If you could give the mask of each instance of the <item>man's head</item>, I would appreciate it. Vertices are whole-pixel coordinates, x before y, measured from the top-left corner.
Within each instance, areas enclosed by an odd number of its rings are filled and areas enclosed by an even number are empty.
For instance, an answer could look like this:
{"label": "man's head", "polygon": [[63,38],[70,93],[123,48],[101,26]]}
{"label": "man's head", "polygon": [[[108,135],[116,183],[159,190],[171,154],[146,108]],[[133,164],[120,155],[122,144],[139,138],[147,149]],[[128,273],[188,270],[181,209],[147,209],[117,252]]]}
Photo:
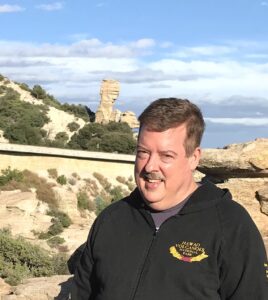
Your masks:
{"label": "man's head", "polygon": [[202,137],[205,127],[205,123],[202,114],[200,110],[197,106],[186,99],[168,98],[161,98],[151,103],[141,114],[138,119],[140,122],[140,132],[142,127],[146,127],[148,130],[153,131],[162,132],[168,129],[176,127],[179,125],[184,124],[186,125],[186,137],[184,143],[187,156],[191,155],[196,147],[200,146],[201,141]]}
{"label": "man's head", "polygon": [[135,177],[137,185],[144,199],[149,206],[156,210],[164,210],[174,206],[180,202],[196,189],[197,185],[194,181],[192,173],[198,164],[200,156],[200,150],[199,146],[204,128],[204,123],[202,115],[198,107],[187,100],[170,98],[156,100],[146,108],[139,118],[140,122],[140,128],[138,140],[135,168]]}

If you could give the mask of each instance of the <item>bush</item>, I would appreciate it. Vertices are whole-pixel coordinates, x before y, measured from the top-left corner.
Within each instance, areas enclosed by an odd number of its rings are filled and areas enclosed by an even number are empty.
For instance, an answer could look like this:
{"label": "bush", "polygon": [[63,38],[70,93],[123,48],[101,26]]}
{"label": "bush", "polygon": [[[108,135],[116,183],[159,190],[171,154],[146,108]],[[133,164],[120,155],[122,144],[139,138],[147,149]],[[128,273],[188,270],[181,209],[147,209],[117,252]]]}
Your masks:
{"label": "bush", "polygon": [[59,221],[64,228],[65,228],[69,227],[72,223],[72,222],[69,216],[65,213],[61,211],[54,209],[47,211],[47,214],[54,217],[59,220]]}
{"label": "bush", "polygon": [[111,195],[111,202],[112,202],[120,200],[125,197],[128,193],[127,191],[123,190],[121,186],[117,186],[112,188],[110,193]]}
{"label": "bush", "polygon": [[46,91],[39,85],[34,85],[34,87],[33,87],[31,92],[32,96],[33,96],[38,99],[44,99],[46,96]]}
{"label": "bush", "polygon": [[47,171],[49,175],[50,178],[56,179],[58,176],[58,174],[57,169],[53,168],[49,169]]}
{"label": "bush", "polygon": [[53,224],[50,226],[48,232],[47,232],[49,236],[54,236],[59,234],[63,232],[63,227],[61,223],[57,218],[54,218],[51,220]]}
{"label": "bush", "polygon": [[35,188],[36,190],[36,194],[38,199],[46,203],[52,208],[54,208],[58,206],[56,197],[52,188],[55,184],[49,183],[45,179],[30,171],[24,169],[23,174],[24,178],[23,181],[24,185],[28,188]]}
{"label": "bush", "polygon": [[64,111],[74,114],[76,117],[81,118],[85,121],[88,122],[90,121],[90,118],[86,107],[80,104],[79,105],[64,103],[65,104],[61,105],[61,109]]}
{"label": "bush", "polygon": [[67,125],[67,126],[71,132],[76,131],[80,128],[80,125],[79,124],[75,122],[72,122]]}
{"label": "bush", "polygon": [[21,182],[23,179],[23,174],[22,172],[15,169],[12,170],[10,166],[8,168],[1,170],[2,175],[0,177],[0,186],[4,186],[5,185],[9,182],[13,180],[19,182]]}
{"label": "bush", "polygon": [[19,87],[22,89],[31,93],[32,91],[27,84],[23,83],[18,83]]}
{"label": "bush", "polygon": [[94,201],[96,206],[96,215],[98,216],[102,210],[108,206],[110,204],[106,202],[101,196],[97,196]]}
{"label": "bush", "polygon": [[67,179],[65,175],[60,175],[57,179],[56,181],[60,184],[62,185],[66,185],[67,183]]}
{"label": "bush", "polygon": [[[19,283],[24,279],[30,277],[50,276],[57,274],[68,274],[67,270],[62,268],[62,263],[64,260],[64,258],[57,255],[51,257],[48,252],[41,248],[35,245],[32,245],[21,237],[13,238],[10,233],[6,230],[1,229],[0,232],[0,275],[6,282],[10,284],[15,285]],[[65,265],[66,263],[66,257],[65,259]]]}
{"label": "bush", "polygon": [[[40,177],[36,174],[28,170],[24,170],[22,173],[22,180],[20,173],[17,174],[18,170],[12,170],[9,168],[5,171],[4,169],[4,174],[9,174],[7,175],[0,176],[0,179],[2,176],[2,181],[3,185],[0,184],[0,190],[10,190],[19,189],[23,191],[29,191],[30,188],[36,188],[36,194],[38,199],[48,204],[52,208],[58,207],[58,204],[54,192],[52,188],[55,185],[47,182],[46,179]],[[12,180],[7,180],[9,177]]]}
{"label": "bush", "polygon": [[57,248],[57,247],[65,242],[64,238],[57,236],[55,236],[51,238],[47,241],[47,243],[51,248]]}
{"label": "bush", "polygon": [[6,128],[4,132],[4,137],[10,141],[10,142],[18,144],[37,145],[41,145],[42,143],[42,135],[39,129],[30,125],[26,123],[20,122],[17,123],[12,125]]}
{"label": "bush", "polygon": [[87,191],[79,191],[79,193],[77,195],[77,207],[80,209],[84,210],[89,209],[89,198],[86,192]]}
{"label": "bush", "polygon": [[111,183],[108,182],[107,178],[105,178],[102,174],[95,172],[94,171],[93,175],[99,182],[102,186],[106,192],[110,192],[111,186],[112,186]]}
{"label": "bush", "polygon": [[133,138],[133,137],[125,133],[117,132],[112,132],[102,136],[102,139],[99,146],[100,151],[121,153],[132,154],[135,152],[136,146],[136,142]]}
{"label": "bush", "polygon": [[55,140],[60,142],[64,144],[66,143],[66,142],[69,138],[68,134],[65,132],[58,132],[55,137]]}

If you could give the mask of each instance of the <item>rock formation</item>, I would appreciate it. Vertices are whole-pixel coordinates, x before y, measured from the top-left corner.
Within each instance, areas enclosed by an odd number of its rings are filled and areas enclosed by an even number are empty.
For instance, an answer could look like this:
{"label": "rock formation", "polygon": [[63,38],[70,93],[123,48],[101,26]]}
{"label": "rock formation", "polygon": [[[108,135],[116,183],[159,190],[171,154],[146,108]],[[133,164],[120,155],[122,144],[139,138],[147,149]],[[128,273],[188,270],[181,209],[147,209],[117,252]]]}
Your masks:
{"label": "rock formation", "polygon": [[119,109],[113,110],[113,105],[119,94],[120,88],[118,81],[109,79],[104,79],[102,83],[100,91],[101,100],[97,111],[95,115],[95,122],[97,123],[106,124],[112,121],[119,122],[126,122],[131,128],[135,128],[139,127],[139,123],[134,113],[129,111],[122,113]]}
{"label": "rock formation", "polygon": [[102,83],[100,91],[101,101],[100,99],[100,104],[96,113],[95,118],[96,116],[95,122],[105,124],[112,120],[113,105],[119,94],[120,89],[119,82],[115,80],[109,80],[107,79],[102,81]]}

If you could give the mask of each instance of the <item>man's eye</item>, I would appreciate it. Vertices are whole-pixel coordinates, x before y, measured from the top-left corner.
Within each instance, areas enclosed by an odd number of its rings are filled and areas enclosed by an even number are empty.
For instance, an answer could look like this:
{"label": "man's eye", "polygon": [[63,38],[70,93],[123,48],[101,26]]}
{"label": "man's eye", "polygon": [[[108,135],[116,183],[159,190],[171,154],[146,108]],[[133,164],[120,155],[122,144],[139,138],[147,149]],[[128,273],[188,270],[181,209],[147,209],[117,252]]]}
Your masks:
{"label": "man's eye", "polygon": [[137,156],[140,158],[144,158],[147,157],[148,153],[148,152],[142,150],[138,150],[137,152]]}
{"label": "man's eye", "polygon": [[167,161],[169,161],[173,159],[173,156],[169,154],[164,154],[161,156],[162,160],[166,162]]}

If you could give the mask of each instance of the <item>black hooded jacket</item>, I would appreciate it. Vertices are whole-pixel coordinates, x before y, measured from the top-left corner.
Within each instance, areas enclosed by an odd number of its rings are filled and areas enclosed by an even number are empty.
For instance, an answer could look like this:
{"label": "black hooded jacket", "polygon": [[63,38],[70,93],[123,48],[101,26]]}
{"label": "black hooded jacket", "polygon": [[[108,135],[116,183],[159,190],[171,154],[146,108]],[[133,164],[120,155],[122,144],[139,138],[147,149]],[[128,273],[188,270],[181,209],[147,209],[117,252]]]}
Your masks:
{"label": "black hooded jacket", "polygon": [[144,203],[137,189],[127,197],[111,205],[101,213],[91,228],[87,243],[74,277],[71,295],[73,300],[198,300],[268,300],[268,281],[265,268],[267,260],[262,239],[255,225],[244,208],[231,199],[231,195],[227,190],[223,190],[210,183],[205,183],[193,193],[184,207],[178,214],[165,221],[157,233],[150,214],[144,207]]}

